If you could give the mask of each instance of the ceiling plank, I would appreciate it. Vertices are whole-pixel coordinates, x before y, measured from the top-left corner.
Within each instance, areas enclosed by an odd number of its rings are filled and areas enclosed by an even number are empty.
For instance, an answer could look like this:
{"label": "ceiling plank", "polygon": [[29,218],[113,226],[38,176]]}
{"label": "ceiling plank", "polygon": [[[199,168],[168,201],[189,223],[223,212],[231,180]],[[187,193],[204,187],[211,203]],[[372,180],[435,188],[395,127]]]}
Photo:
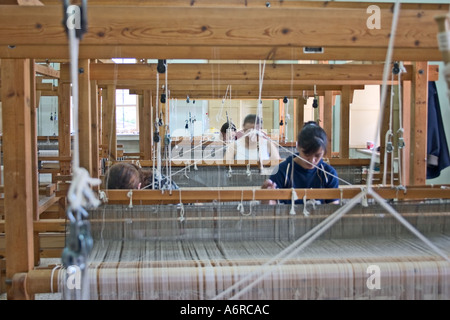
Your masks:
{"label": "ceiling plank", "polygon": [[[296,8],[262,8],[162,7],[100,6],[89,6],[89,29],[82,41],[82,46],[87,45],[100,47],[113,46],[118,52],[122,46],[166,46],[167,52],[171,50],[170,46],[193,47],[198,46],[216,48],[233,46],[252,47],[279,47],[298,48],[306,46],[316,46],[349,48],[365,48],[368,53],[373,48],[386,49],[388,45],[392,15],[391,9],[381,9],[381,29],[368,29],[366,23],[369,16],[366,12],[366,8],[312,8],[308,7]],[[67,38],[61,22],[62,12],[60,6],[6,6],[0,6],[0,46],[41,45],[67,45]],[[395,47],[412,50],[425,49],[435,54],[438,49],[434,16],[448,12],[448,6],[446,11],[442,9],[401,9],[395,41]],[[317,23],[317,21],[327,21],[327,23]],[[47,52],[51,59],[52,52]],[[234,56],[238,58],[239,52]]]}

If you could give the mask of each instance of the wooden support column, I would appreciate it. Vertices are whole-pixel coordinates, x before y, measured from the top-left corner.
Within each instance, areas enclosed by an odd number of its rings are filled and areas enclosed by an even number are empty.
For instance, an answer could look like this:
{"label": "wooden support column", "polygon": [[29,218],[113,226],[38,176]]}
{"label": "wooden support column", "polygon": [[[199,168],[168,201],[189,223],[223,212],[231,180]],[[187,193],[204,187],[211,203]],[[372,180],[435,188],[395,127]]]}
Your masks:
{"label": "wooden support column", "polygon": [[411,149],[410,180],[411,185],[426,185],[427,155],[427,140],[428,90],[428,72],[427,61],[424,62],[414,62],[413,67],[412,94],[412,104],[411,121],[412,133],[411,142],[412,140]]}
{"label": "wooden support column", "polygon": [[99,98],[100,94],[98,88],[97,81],[91,81],[90,85],[91,91],[91,160],[91,164],[92,170],[91,177],[96,178],[100,178],[100,170],[99,149],[100,145],[99,124],[99,115],[98,111],[99,107]]}
{"label": "wooden support column", "polygon": [[[37,129],[37,109],[39,105],[40,94],[37,93],[36,88],[36,65],[34,60],[30,60],[30,131],[31,155],[31,174],[32,188],[33,220],[39,220],[39,195],[38,162]],[[34,244],[34,264],[39,266],[40,257],[39,232],[33,232]]]}
{"label": "wooden support column", "polygon": [[340,147],[339,158],[349,158],[349,141],[350,133],[349,135],[350,119],[350,106],[352,99],[352,94],[351,90],[349,86],[343,86],[341,93],[340,116]]}
{"label": "wooden support column", "polygon": [[[34,266],[33,216],[33,207],[32,182],[31,143],[30,66],[30,59],[2,59],[1,67],[2,85],[2,105],[3,139],[5,185],[4,196],[6,252],[6,278],[11,279],[15,274],[31,270]],[[11,287],[7,286],[8,299],[13,299]]]}
{"label": "wooden support column", "polygon": [[322,96],[318,96],[318,120],[319,124],[323,129],[324,113],[324,97]]}
{"label": "wooden support column", "polygon": [[[390,100],[391,99],[387,98],[383,107],[384,108],[383,113],[383,117],[380,131],[379,135],[380,143],[380,153],[379,151],[380,159],[379,163],[380,167],[380,178],[383,177],[385,164],[385,160],[384,157],[386,149],[386,134],[389,129],[390,111]],[[386,166],[387,170],[386,175],[386,184],[390,185],[390,181],[391,169],[390,171],[392,161],[391,160],[391,153],[388,153],[386,159]],[[391,86],[389,84],[386,89],[388,93],[386,97],[390,97],[391,90]],[[396,138],[394,137],[396,136],[392,137],[392,141]],[[374,151],[375,153],[375,148]]]}
{"label": "wooden support column", "polygon": [[92,177],[92,144],[91,111],[91,99],[90,70],[90,59],[83,59],[79,61],[80,74],[79,72],[79,99],[78,116],[79,138],[79,156],[80,166],[86,169]]}
{"label": "wooden support column", "polygon": [[152,98],[152,94],[150,90],[144,90],[143,94],[141,95],[139,101],[139,133],[140,137],[139,141],[140,147],[141,159],[146,160],[152,160],[152,130],[153,126],[152,121],[152,103],[151,105]]}
{"label": "wooden support column", "polygon": [[302,130],[304,123],[304,107],[307,101],[304,97],[300,97],[296,99],[295,113],[295,117],[294,126],[295,124],[294,131],[294,140],[297,141],[297,137],[299,132]]}
{"label": "wooden support column", "polygon": [[411,138],[412,134],[411,123],[411,81],[403,81],[402,86],[403,91],[402,94],[402,99],[403,105],[402,110],[403,112],[402,117],[403,127],[404,131],[403,134],[405,145],[404,149],[402,152],[403,157],[401,165],[403,185],[410,185],[410,181],[411,153]]}
{"label": "wooden support column", "polygon": [[[71,117],[71,105],[70,101],[71,93],[71,88],[70,83],[65,82],[61,82],[58,87],[58,148],[60,157],[71,157],[71,133],[70,129]],[[71,175],[71,162],[62,161],[60,164],[60,173],[63,175]]]}
{"label": "wooden support column", "polygon": [[103,104],[102,113],[102,146],[106,149],[105,157],[106,157],[113,161],[117,160],[117,148],[116,125],[116,85],[108,85],[106,95],[106,103]]}
{"label": "wooden support column", "polygon": [[322,126],[325,131],[327,135],[328,140],[327,145],[328,145],[328,149],[327,153],[330,158],[332,153],[333,148],[332,147],[332,138],[333,110],[333,95],[332,91],[325,91],[325,94],[323,100],[323,117]]}

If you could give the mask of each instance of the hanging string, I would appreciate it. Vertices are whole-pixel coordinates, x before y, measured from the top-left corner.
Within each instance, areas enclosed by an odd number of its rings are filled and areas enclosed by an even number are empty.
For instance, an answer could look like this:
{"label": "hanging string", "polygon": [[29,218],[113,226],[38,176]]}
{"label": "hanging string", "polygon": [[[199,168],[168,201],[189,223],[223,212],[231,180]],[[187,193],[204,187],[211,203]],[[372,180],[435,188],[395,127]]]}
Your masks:
{"label": "hanging string", "polygon": [[230,178],[232,177],[232,172],[233,172],[230,164],[229,167],[229,168],[227,172],[227,177]]}
{"label": "hanging string", "polygon": [[[295,208],[295,201],[298,200],[298,197],[296,192],[294,188],[292,188],[291,193],[291,204],[290,215],[296,215]],[[306,191],[305,192],[306,194]]]}
{"label": "hanging string", "polygon": [[404,158],[404,150],[405,144],[403,136],[404,131],[403,126],[402,108],[403,104],[402,99],[402,85],[401,74],[407,70],[404,67],[402,62],[400,62],[400,66],[398,76],[398,92],[399,114],[399,128],[397,131],[397,141],[398,163],[398,167],[399,183],[401,186],[405,186],[404,180],[403,167],[402,163]]}
{"label": "hanging string", "polygon": [[101,202],[95,196],[91,186],[100,185],[101,181],[100,179],[91,178],[88,171],[84,168],[80,167],[79,156],[79,125],[78,121],[79,113],[79,93],[78,80],[79,72],[78,68],[79,48],[79,43],[82,35],[86,30],[86,14],[87,6],[85,2],[83,4],[83,14],[80,18],[83,25],[78,36],[75,26],[69,27],[69,21],[68,14],[76,13],[81,14],[81,7],[73,6],[69,6],[68,1],[65,1],[63,7],[65,10],[63,24],[67,28],[70,56],[70,74],[72,86],[72,95],[73,117],[74,141],[72,157],[72,181],[67,194],[68,205],[67,215],[70,221],[70,233],[67,246],[64,248],[61,259],[66,268],[75,264],[81,269],[81,299],[86,300],[89,298],[89,286],[87,270],[88,266],[88,258],[93,246],[93,240],[90,234],[90,225],[88,219],[88,214],[85,208],[94,208],[100,205]]}
{"label": "hanging string", "polygon": [[252,172],[251,171],[251,165],[249,162],[246,166],[246,174],[247,176],[251,176]]}
{"label": "hanging string", "polygon": [[133,208],[132,195],[133,197],[133,191],[134,190],[130,189],[127,194],[127,198],[128,197],[130,198],[130,202],[129,203],[128,208]]}
{"label": "hanging string", "polygon": [[243,200],[243,192],[245,191],[241,190],[241,200],[237,207],[237,209],[243,216],[245,212]]}
{"label": "hanging string", "polygon": [[[388,162],[387,160],[388,154],[391,154],[391,166],[390,173],[392,178],[392,167],[393,159],[392,154],[393,156],[392,135],[393,137],[392,128],[393,106],[394,89],[393,86],[394,79],[394,75],[392,72],[391,88],[390,105],[389,124],[389,128],[386,133],[385,136],[385,143],[384,158],[383,181],[383,185],[386,185],[387,168]],[[391,180],[391,184],[392,186],[392,182]]]}
{"label": "hanging string", "polygon": [[367,188],[363,187],[361,187],[361,191],[363,196],[361,200],[361,205],[364,207],[368,207],[367,190]]}
{"label": "hanging string", "polygon": [[[326,231],[345,214],[349,211],[360,201],[362,195],[360,192],[345,205],[336,210],[336,211],[310,230],[264,264],[259,268],[254,271],[249,273],[231,286],[224,290],[213,298],[213,300],[217,300],[224,299],[228,294],[235,293],[230,299],[237,299],[247,292],[271,273],[277,270],[278,266],[283,265],[288,260],[296,255]],[[250,281],[251,281],[248,285],[239,290],[240,287]],[[262,274],[259,270],[263,270]]]}
{"label": "hanging string", "polygon": [[179,221],[182,222],[185,220],[184,214],[185,214],[184,206],[181,195],[181,189],[179,189],[179,201],[178,208],[180,212],[180,214]]}
{"label": "hanging string", "polygon": [[[257,138],[257,146],[260,146],[261,142],[262,141],[266,142],[264,138],[261,138],[260,132],[261,134],[262,130],[263,116],[262,107],[262,91],[264,75],[265,71],[266,61],[265,59],[262,66],[261,67],[261,62],[260,60],[259,67],[259,85],[258,106],[257,113],[258,117],[255,121],[255,130],[256,128],[258,134],[256,138]],[[258,147],[258,157],[260,161],[260,169],[262,172],[263,168],[263,164],[262,149],[264,148]],[[256,127],[258,125],[259,125],[257,128]]]}
{"label": "hanging string", "polygon": [[[400,9],[400,1],[396,0],[394,7],[394,12],[389,40],[388,48],[385,61],[384,63],[383,78],[381,93],[380,109],[377,127],[373,141],[377,141],[377,137],[379,136],[381,129],[383,119],[384,107],[386,99],[387,89],[387,85],[390,69],[392,59],[392,55],[394,47],[394,43],[398,20]],[[371,161],[370,161],[368,178],[367,181],[367,188],[369,192],[372,188],[373,176],[376,159],[375,152],[372,152]]]}
{"label": "hanging string", "polygon": [[248,215],[252,215],[253,207],[259,203],[256,199],[255,201],[255,189],[254,187],[252,191],[253,193],[253,198],[251,202],[250,200],[250,210]]}

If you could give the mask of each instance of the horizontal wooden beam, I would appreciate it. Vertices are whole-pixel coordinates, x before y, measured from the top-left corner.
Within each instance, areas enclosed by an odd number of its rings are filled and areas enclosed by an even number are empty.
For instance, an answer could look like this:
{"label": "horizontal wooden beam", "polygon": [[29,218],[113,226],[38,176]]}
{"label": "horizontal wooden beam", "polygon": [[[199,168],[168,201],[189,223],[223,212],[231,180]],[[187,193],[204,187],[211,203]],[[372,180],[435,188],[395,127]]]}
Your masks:
{"label": "horizontal wooden beam", "polygon": [[[371,3],[362,1],[358,2],[349,2],[341,1],[337,2],[333,0],[315,1],[309,1],[263,0],[229,0],[225,1],[221,0],[170,0],[170,7],[203,7],[226,8],[306,8],[321,8],[325,7],[332,8],[367,8]],[[90,5],[125,6],[133,6],[168,7],[167,0],[89,0]],[[448,8],[448,5],[431,3],[402,3],[402,8],[407,9],[437,10]],[[40,0],[45,5],[56,5],[61,6],[61,0]],[[375,4],[384,9],[392,9],[393,4],[388,2],[381,2]],[[15,0],[5,0],[5,5],[7,1],[18,3]]]}
{"label": "horizontal wooden beam", "polygon": [[[376,48],[384,50],[388,47],[392,16],[392,8],[380,8],[380,29],[369,29],[366,24],[370,16],[366,11],[371,2],[362,6],[341,8],[325,7],[276,7],[271,8],[223,7],[178,7],[138,6],[100,6],[90,5],[88,11],[88,31],[81,43],[81,53],[84,46],[94,46],[99,49],[110,46],[118,55],[125,46],[140,46],[146,49],[153,46],[161,46],[168,53],[174,50],[172,46],[191,48],[198,46],[209,47],[213,53],[222,48],[235,47],[234,58],[241,59],[239,52],[244,47],[267,48],[273,49],[284,47],[289,49],[306,47],[347,48],[347,59],[351,59],[352,49],[365,48],[367,53]],[[0,47],[39,46],[67,46],[67,37],[62,24],[62,8],[58,6],[16,6],[6,5],[0,7]],[[423,58],[435,57],[439,54],[434,16],[448,13],[448,6],[403,8],[400,13],[394,47],[413,51],[419,49],[428,52]],[[47,58],[52,58],[52,52],[47,52]],[[115,57],[114,52],[110,52],[109,58]],[[164,55],[152,58],[168,58]]]}
{"label": "horizontal wooden beam", "polygon": [[[283,199],[288,200],[292,198],[292,189],[280,189],[272,190],[259,188],[240,189],[228,190],[224,189],[210,190],[180,190],[166,191],[163,193],[159,190],[133,190],[132,195],[132,202],[137,205],[141,203],[145,204],[180,203],[180,197],[183,203],[191,203],[217,201],[235,201],[238,199],[244,199],[242,201]],[[432,188],[424,186],[422,187],[409,188],[405,191],[389,187],[374,187],[375,192],[385,199],[397,199],[401,200],[424,199],[450,199],[450,193],[448,189],[438,187]],[[349,199],[354,197],[361,192],[361,188],[355,187],[347,188],[325,189],[294,189],[300,199],[304,196],[308,199]],[[129,190],[107,190],[105,191],[109,204],[124,203],[130,204]],[[369,194],[367,198],[372,198]]]}
{"label": "horizontal wooden beam", "polygon": [[36,63],[35,66],[35,70],[36,74],[43,75],[52,78],[56,78],[56,79],[60,77],[60,72],[57,70],[56,70],[50,66]]}
{"label": "horizontal wooden beam", "polygon": [[[250,160],[244,161],[236,161],[230,164],[228,160],[226,163],[224,159],[222,164],[220,158],[215,162],[219,162],[213,164],[209,161],[197,161],[195,162],[199,167],[206,166],[212,166],[210,165],[228,167],[228,166],[245,168],[249,163],[251,167],[258,168],[259,166],[259,162]],[[330,164],[334,166],[368,166],[370,163],[370,159],[366,159],[334,158],[329,158],[325,160]],[[171,166],[176,167],[184,167],[187,165],[195,165],[193,160],[180,160],[178,161],[172,161]],[[139,165],[142,167],[153,167],[153,160],[139,160]],[[125,162],[137,164],[137,162],[133,160],[124,160],[119,162]],[[108,161],[105,165],[110,166],[119,161]],[[218,142],[217,145],[219,146],[223,146],[223,142]]]}
{"label": "horizontal wooden beam", "polygon": [[[382,80],[384,66],[380,64],[266,64],[263,76],[263,81],[276,81],[290,84],[298,80],[348,81],[352,80],[367,81]],[[170,81],[187,80],[194,84],[203,80],[209,81],[226,81],[231,80],[236,82],[245,83],[253,82],[259,84],[259,64],[235,64],[203,63],[188,64],[174,63],[167,65],[167,77]],[[90,69],[91,73],[91,80],[96,80],[100,82],[104,80],[133,80],[156,81],[157,64],[92,64]],[[412,65],[405,66],[407,72],[402,75],[402,79],[411,81]],[[68,68],[61,66],[61,79],[69,79]],[[163,84],[162,80],[166,75],[161,73],[159,83]]]}
{"label": "horizontal wooden beam", "polygon": [[[351,80],[360,85],[366,83],[380,82],[383,78],[383,64],[266,64],[263,80],[264,85],[288,84],[309,85],[313,88],[314,84],[329,85],[343,85],[344,81],[347,85]],[[164,84],[163,79],[167,76],[169,84],[202,85],[211,85],[211,80],[223,85],[234,84],[259,84],[259,64],[232,64],[220,63],[188,64],[175,63],[167,65],[167,74],[160,74],[160,83]],[[110,80],[120,83],[127,81],[142,81],[146,83],[156,83],[156,64],[91,64],[91,80],[98,80],[100,85]],[[439,69],[437,65],[429,65],[430,79],[438,80],[439,75]],[[412,66],[405,65],[406,73],[402,74],[402,80],[411,80],[412,74]],[[61,65],[61,80],[69,80],[68,65]]]}
{"label": "horizontal wooden beam", "polygon": [[[130,58],[143,59],[155,58],[176,59],[214,59],[231,60],[235,59],[250,60],[345,60],[368,61],[384,61],[386,57],[386,48],[372,48],[368,50],[364,47],[355,47],[350,50],[344,47],[334,47],[324,46],[322,53],[305,53],[303,47],[257,46],[248,47],[236,46],[179,46],[155,45],[151,46],[131,45],[110,45],[106,46],[86,45],[82,41],[79,54],[79,59],[90,59]],[[24,45],[0,46],[0,58],[28,58],[32,56],[38,59],[69,59],[68,45]],[[438,49],[419,48],[414,49],[394,48],[392,56],[393,60],[402,61],[440,61],[442,56]]]}

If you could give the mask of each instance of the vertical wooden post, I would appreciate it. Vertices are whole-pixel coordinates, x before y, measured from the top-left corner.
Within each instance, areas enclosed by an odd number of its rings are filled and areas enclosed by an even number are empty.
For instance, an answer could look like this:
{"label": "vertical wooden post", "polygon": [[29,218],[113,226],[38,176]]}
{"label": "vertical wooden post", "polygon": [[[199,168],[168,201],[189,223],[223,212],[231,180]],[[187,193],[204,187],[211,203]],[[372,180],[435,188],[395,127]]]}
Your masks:
{"label": "vertical wooden post", "polygon": [[[387,98],[383,107],[384,111],[383,112],[383,117],[380,131],[379,135],[380,143],[380,159],[379,163],[380,167],[380,178],[381,180],[384,174],[385,161],[384,157],[386,150],[386,134],[389,129],[390,111],[390,100],[391,99]],[[388,152],[386,160],[386,166],[387,170],[386,175],[386,183],[390,185],[391,163],[391,154]],[[388,93],[387,97],[390,97],[391,87],[389,84],[386,89]],[[394,136],[392,140],[396,137]],[[382,182],[382,180],[379,181]]]}
{"label": "vertical wooden post", "polygon": [[90,88],[91,86],[91,139],[92,144],[91,147],[91,155],[92,163],[91,161],[92,171],[91,176],[94,178],[100,178],[100,172],[99,147],[100,143],[99,134],[99,118],[98,114],[99,104],[99,92],[98,88],[97,81],[91,81]]}
{"label": "vertical wooden post", "polygon": [[411,140],[412,141],[411,148],[412,153],[410,171],[410,185],[426,185],[427,154],[427,140],[428,90],[428,63],[426,62],[415,62],[413,65],[413,73],[412,94],[413,98],[412,103],[411,122],[411,126],[413,130]]}
{"label": "vertical wooden post", "polygon": [[[5,180],[4,200],[5,216],[6,260],[6,279],[12,279],[15,274],[31,270],[34,266],[33,217],[33,211],[32,178],[31,148],[30,91],[30,59],[2,59],[1,69],[2,83],[2,109],[3,131],[3,141]],[[13,298],[11,287],[7,287],[8,299]]]}
{"label": "vertical wooden post", "polygon": [[324,114],[324,96],[318,96],[318,121],[319,125],[323,128]]}
{"label": "vertical wooden post", "polygon": [[78,116],[79,138],[79,156],[80,166],[86,169],[92,177],[92,141],[91,118],[91,96],[90,73],[90,59],[82,59],[79,63],[80,70],[82,70],[79,74],[79,99]]}
{"label": "vertical wooden post", "polygon": [[[38,167],[38,158],[37,135],[37,110],[39,103],[40,95],[37,95],[36,88],[36,82],[35,61],[30,59],[30,121],[31,163],[32,196],[33,210],[33,220],[39,220],[39,190]],[[34,241],[34,261],[35,265],[38,265],[40,260],[40,250],[39,235],[38,231],[33,233]]]}
{"label": "vertical wooden post", "polygon": [[109,159],[113,161],[117,160],[117,148],[116,125],[116,85],[108,85],[106,94],[107,98],[106,104],[103,105],[102,112],[102,145],[107,149],[106,155]]}
{"label": "vertical wooden post", "polygon": [[[70,105],[71,88],[70,83],[60,81],[58,88],[58,141],[59,157],[71,157],[71,132],[70,128],[71,118],[71,103]],[[61,161],[60,164],[60,173],[64,175],[71,175],[71,162]]]}
{"label": "vertical wooden post", "polygon": [[304,123],[304,106],[307,102],[305,98],[304,97],[300,97],[296,99],[295,114],[295,119],[294,123],[295,127],[294,128],[295,137],[294,138],[296,142],[297,140],[297,136],[303,127]]}
{"label": "vertical wooden post", "polygon": [[148,160],[152,160],[152,132],[151,130],[153,126],[151,122],[152,122],[152,107],[151,109],[152,94],[150,90],[144,90],[143,94],[140,96],[139,103],[139,119],[140,151],[142,155],[142,159]]}
{"label": "vertical wooden post", "polygon": [[352,100],[352,96],[351,91],[349,86],[343,86],[342,89],[341,94],[340,117],[340,149],[339,158],[349,158],[349,139],[350,135],[349,131],[350,127],[350,105]]}
{"label": "vertical wooden post", "polygon": [[332,91],[325,91],[325,92],[323,100],[323,117],[322,126],[325,131],[327,135],[328,141],[327,140],[328,149],[328,153],[327,151],[328,156],[331,156],[332,152],[332,133],[333,111],[333,95]]}
{"label": "vertical wooden post", "polygon": [[404,185],[410,185],[410,181],[411,153],[411,138],[412,134],[411,123],[411,81],[403,81],[402,86],[403,91],[402,94],[402,100],[403,104],[402,109],[403,112],[402,117],[403,127],[404,131],[403,134],[405,145],[404,149],[402,153],[403,157],[401,165],[403,181]]}

